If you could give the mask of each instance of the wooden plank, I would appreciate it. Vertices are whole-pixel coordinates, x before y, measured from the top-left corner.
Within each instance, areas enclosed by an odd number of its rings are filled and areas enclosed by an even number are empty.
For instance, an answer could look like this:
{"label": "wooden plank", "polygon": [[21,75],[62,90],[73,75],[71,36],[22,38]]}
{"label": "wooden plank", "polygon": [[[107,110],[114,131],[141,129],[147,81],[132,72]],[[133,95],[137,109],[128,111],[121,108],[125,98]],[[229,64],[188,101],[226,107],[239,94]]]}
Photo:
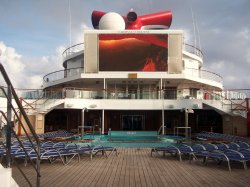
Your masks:
{"label": "wooden plank", "polygon": [[106,175],[102,181],[101,185],[102,184],[108,186],[112,186],[113,184],[114,178],[116,174],[119,162],[119,158],[117,156],[113,155],[112,155],[107,159],[109,162],[109,166],[107,166],[107,170]]}
{"label": "wooden plank", "polygon": [[[119,156],[111,155],[108,159],[100,155],[95,157],[91,162],[90,157],[82,156],[79,163],[75,160],[66,166],[59,162],[51,164],[47,162],[41,162],[41,169],[42,176],[41,181],[41,186],[77,186],[105,186],[109,187],[132,186],[140,187],[163,186],[248,186],[250,182],[250,170],[244,170],[241,163],[232,163],[232,172],[228,171],[226,163],[224,161],[221,165],[217,165],[216,162],[210,161],[205,165],[201,164],[201,160],[190,163],[186,158],[181,163],[176,157],[168,156],[165,157],[159,156],[150,157],[150,149],[119,148]],[[29,163],[25,168],[21,161],[20,165],[24,171],[32,180],[32,184],[35,184],[36,180],[36,173]],[[13,169],[13,177],[21,187],[29,186],[15,166]]]}

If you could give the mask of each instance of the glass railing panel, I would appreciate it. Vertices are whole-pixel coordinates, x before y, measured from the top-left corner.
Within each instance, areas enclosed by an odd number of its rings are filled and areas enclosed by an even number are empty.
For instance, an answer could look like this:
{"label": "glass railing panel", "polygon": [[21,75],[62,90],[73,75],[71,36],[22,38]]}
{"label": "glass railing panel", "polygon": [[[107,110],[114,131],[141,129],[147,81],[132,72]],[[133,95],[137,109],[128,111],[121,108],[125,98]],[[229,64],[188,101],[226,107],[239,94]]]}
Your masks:
{"label": "glass railing panel", "polygon": [[163,90],[164,99],[177,99],[177,90],[165,90],[164,92]]}
{"label": "glass railing panel", "polygon": [[[163,93],[159,90],[154,90],[148,91],[150,90],[128,91],[123,91],[119,90],[115,91],[111,90],[106,91],[102,89],[100,90],[83,90],[75,88],[65,88],[61,90],[32,91],[23,93],[27,99],[31,99],[43,96],[43,98],[52,99],[72,98],[79,99],[150,99],[164,99],[168,100],[185,99],[200,99],[209,100],[238,99],[242,99],[242,100],[246,98],[246,94],[243,94],[239,92],[230,92],[230,98],[229,96],[229,92],[216,91],[206,90],[197,90],[197,94],[186,95],[180,96],[179,94],[185,92],[181,89],[177,90],[163,90]],[[183,89],[186,91],[188,89]]]}
{"label": "glass railing panel", "polygon": [[81,68],[74,68],[62,70],[56,71],[48,74],[43,77],[44,84],[45,83],[47,83],[63,79],[69,77],[70,77],[81,74],[83,72],[83,68],[79,67]]}
{"label": "glass railing panel", "polygon": [[196,69],[190,68],[185,68],[185,70],[183,72],[184,74],[189,75],[196,77],[198,77],[204,79],[211,80],[222,84],[223,82],[223,80],[221,76],[215,73],[209,71]]}

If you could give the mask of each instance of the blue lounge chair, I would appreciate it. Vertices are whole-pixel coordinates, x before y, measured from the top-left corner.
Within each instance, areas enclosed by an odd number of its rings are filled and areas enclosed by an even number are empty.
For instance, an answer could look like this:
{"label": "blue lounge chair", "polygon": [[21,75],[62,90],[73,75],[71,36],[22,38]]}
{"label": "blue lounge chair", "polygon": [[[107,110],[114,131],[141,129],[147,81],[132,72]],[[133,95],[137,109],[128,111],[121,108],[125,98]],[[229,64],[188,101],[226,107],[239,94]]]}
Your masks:
{"label": "blue lounge chair", "polygon": [[250,145],[248,143],[244,142],[239,142],[235,143],[239,146],[239,150],[244,149],[250,149]]}
{"label": "blue lounge chair", "polygon": [[[65,165],[69,164],[71,160],[75,157],[78,157],[78,161],[80,161],[80,157],[78,153],[70,151],[64,150],[59,151],[54,149],[50,150],[41,149],[40,155],[40,159],[43,160],[49,160],[52,164],[57,158],[61,158],[60,159],[64,165]],[[37,159],[38,156],[35,150],[33,149],[29,151],[28,150],[28,156],[26,154],[25,153],[23,150],[16,151],[13,155],[15,158],[24,159],[25,161],[25,166],[27,163],[28,157],[29,155],[30,160],[31,159],[32,160]],[[70,158],[68,161],[68,157],[70,157]]]}
{"label": "blue lounge chair", "polygon": [[64,148],[66,150],[71,151],[69,150],[74,150],[78,149],[78,145],[74,143],[67,143]]}
{"label": "blue lounge chair", "polygon": [[229,171],[231,171],[230,161],[234,161],[241,162],[243,165],[244,169],[247,169],[246,160],[247,162],[250,158],[249,159],[247,158],[241,153],[235,150],[229,149],[228,149],[224,151],[215,151],[207,152],[207,154],[205,158],[205,162],[209,159],[215,159],[220,162],[217,162],[220,163],[223,161],[225,161],[227,162]]}
{"label": "blue lounge chair", "polygon": [[[103,156],[104,154],[108,159],[108,156],[114,152],[116,152],[116,157],[117,155],[117,149],[113,147],[109,147],[101,146],[102,145],[98,146],[91,146],[87,144],[88,145],[85,145],[81,146],[74,150],[70,150],[78,153],[81,154],[79,155],[86,154],[90,155],[91,161],[93,157],[94,156],[101,152]],[[107,154],[107,152],[108,151],[111,153]]]}
{"label": "blue lounge chair", "polygon": [[51,141],[45,141],[47,142],[42,142],[40,146],[41,148],[48,149],[52,149],[55,143]]}
{"label": "blue lounge chair", "polygon": [[62,149],[66,149],[65,148],[67,144],[63,142],[59,142],[55,143],[52,147],[52,149],[58,150]]}
{"label": "blue lounge chair", "polygon": [[180,149],[181,155],[187,155],[189,156],[189,160],[190,162],[192,158],[197,160],[196,155],[195,157],[195,153],[197,153],[200,151],[200,147],[198,152],[198,147],[196,151],[194,150],[193,149],[191,146],[185,144],[181,144],[183,145],[178,146],[179,151]]}
{"label": "blue lounge chair", "polygon": [[168,146],[164,147],[156,147],[151,149],[151,155],[152,157],[154,152],[155,153],[159,154],[159,152],[162,152],[164,157],[166,153],[174,154],[179,156],[179,160],[182,161],[181,154],[180,150],[175,146],[171,145]]}
{"label": "blue lounge chair", "polygon": [[227,146],[229,147],[229,149],[237,150],[241,149],[240,148],[239,144],[232,142],[228,143],[227,142]]}
{"label": "blue lounge chair", "polygon": [[2,161],[2,159],[5,154],[6,154],[6,152],[5,148],[0,147],[0,164]]}
{"label": "blue lounge chair", "polygon": [[227,144],[223,143],[218,143],[214,144],[218,147],[218,150],[223,151],[228,150],[226,149],[230,149],[230,148]]}
{"label": "blue lounge chair", "polygon": [[217,145],[210,143],[206,143],[201,145],[205,146],[204,147],[206,151],[211,151],[218,150],[218,149]]}

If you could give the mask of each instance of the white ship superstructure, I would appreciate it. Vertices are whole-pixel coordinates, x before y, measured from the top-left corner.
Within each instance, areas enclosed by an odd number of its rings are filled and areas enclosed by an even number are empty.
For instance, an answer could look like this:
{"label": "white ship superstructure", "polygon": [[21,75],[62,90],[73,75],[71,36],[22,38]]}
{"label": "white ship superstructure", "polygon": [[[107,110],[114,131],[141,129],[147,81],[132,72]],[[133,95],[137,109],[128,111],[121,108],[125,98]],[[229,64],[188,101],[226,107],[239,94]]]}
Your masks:
{"label": "white ship superstructure", "polygon": [[[190,127],[192,132],[209,131],[239,135],[247,135],[248,128],[247,123],[247,113],[249,102],[245,95],[237,92],[223,92],[223,78],[215,73],[203,69],[203,56],[202,51],[191,45],[184,43],[184,31],[168,29],[172,20],[161,26],[159,22],[155,24],[141,25],[140,29],[136,28],[139,23],[130,26],[139,19],[153,17],[157,14],[142,16],[137,16],[135,12],[130,12],[126,17],[122,17],[125,21],[125,25],[117,22],[107,23],[112,18],[108,18],[109,13],[97,12],[92,17],[93,26],[99,29],[89,30],[84,30],[84,43],[77,44],[65,50],[63,54],[63,70],[50,73],[43,77],[43,98],[38,100],[25,100],[29,103],[32,103],[32,107],[26,105],[34,124],[36,131],[40,133],[62,129],[78,131],[91,129],[102,134],[106,133],[110,130],[129,131],[158,131],[163,134],[173,133],[179,127]],[[153,20],[161,19],[162,14],[169,16],[169,12],[159,13],[159,18]],[[120,29],[128,25],[133,29]],[[116,23],[120,25],[112,29]],[[104,14],[107,18],[103,19]]]}

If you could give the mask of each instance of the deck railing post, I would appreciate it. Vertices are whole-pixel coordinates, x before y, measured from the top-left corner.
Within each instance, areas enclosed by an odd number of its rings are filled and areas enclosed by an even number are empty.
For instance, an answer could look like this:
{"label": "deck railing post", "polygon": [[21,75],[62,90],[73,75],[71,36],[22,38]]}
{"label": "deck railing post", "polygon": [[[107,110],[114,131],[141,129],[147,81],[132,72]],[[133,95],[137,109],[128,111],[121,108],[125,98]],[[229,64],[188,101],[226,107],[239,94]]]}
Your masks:
{"label": "deck railing post", "polygon": [[7,93],[7,97],[9,98],[7,98],[9,102],[7,102],[7,118],[6,135],[6,149],[7,147],[6,156],[6,166],[9,167],[10,167],[11,157],[11,133],[12,123],[11,118],[12,120],[11,111],[12,110],[11,107],[12,93],[11,89],[11,85],[8,85],[7,90],[8,88]]}

